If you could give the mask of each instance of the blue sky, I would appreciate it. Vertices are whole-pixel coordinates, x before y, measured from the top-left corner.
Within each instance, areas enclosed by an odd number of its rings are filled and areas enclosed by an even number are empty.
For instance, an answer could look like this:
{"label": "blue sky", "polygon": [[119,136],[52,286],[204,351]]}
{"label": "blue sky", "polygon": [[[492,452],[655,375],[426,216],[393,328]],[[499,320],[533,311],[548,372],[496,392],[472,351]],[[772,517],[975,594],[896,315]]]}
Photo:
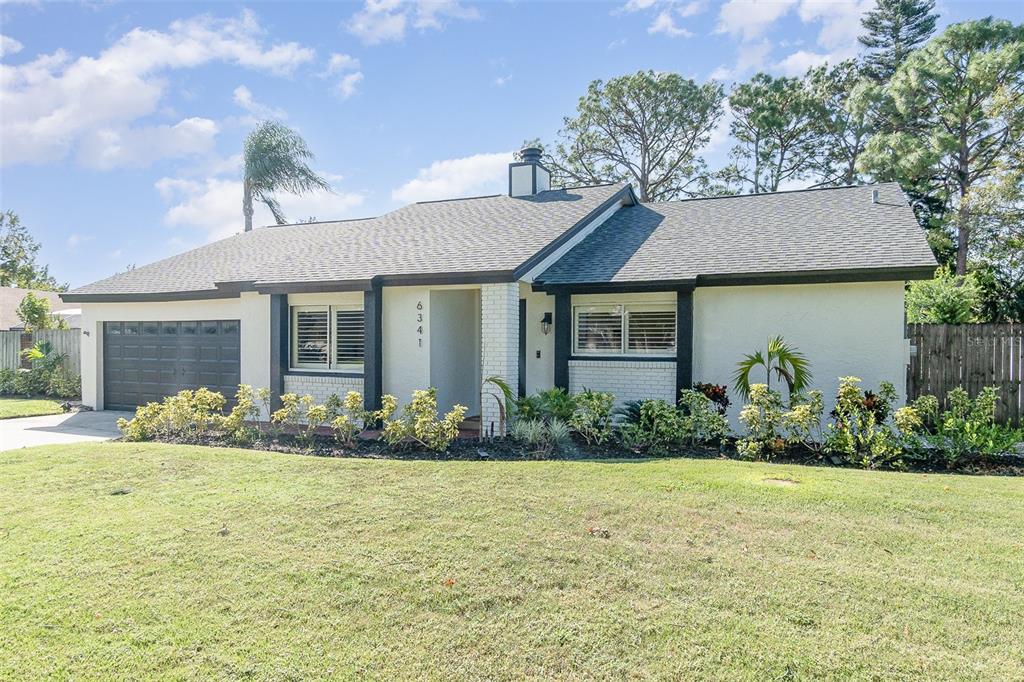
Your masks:
{"label": "blue sky", "polygon": [[[42,258],[58,278],[75,286],[226,236],[241,229],[239,152],[244,135],[258,118],[277,117],[299,130],[317,155],[314,167],[331,180],[335,193],[283,200],[288,217],[328,219],[378,214],[415,200],[502,192],[508,158],[525,138],[552,139],[590,81],[643,69],[672,70],[701,81],[714,77],[728,84],[758,71],[801,74],[810,65],[855,54],[860,15],[873,0],[751,2],[625,0],[615,3],[479,2],[378,0],[364,3],[7,3],[0,6],[0,51],[3,65],[0,105],[0,207],[16,211],[43,245]],[[1021,23],[1024,9],[1019,2],[947,2],[939,4],[943,24],[991,14]],[[729,144],[723,124],[706,155],[713,167],[722,164]],[[268,212],[257,212],[257,224],[271,223]]]}

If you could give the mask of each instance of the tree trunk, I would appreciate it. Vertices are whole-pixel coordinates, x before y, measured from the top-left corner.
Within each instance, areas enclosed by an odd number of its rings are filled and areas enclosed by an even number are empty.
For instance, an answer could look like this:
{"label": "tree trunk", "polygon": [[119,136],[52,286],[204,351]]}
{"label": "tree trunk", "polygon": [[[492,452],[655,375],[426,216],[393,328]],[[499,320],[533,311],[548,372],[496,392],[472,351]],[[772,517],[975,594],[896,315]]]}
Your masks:
{"label": "tree trunk", "polygon": [[956,261],[956,275],[962,276],[967,274],[967,262],[970,231],[968,209],[964,202],[963,196],[958,209],[957,222],[957,231],[958,235]]}
{"label": "tree trunk", "polygon": [[249,178],[245,177],[243,184],[244,185],[243,196],[244,231],[248,232],[252,230],[252,219],[254,211],[253,210],[251,184]]}

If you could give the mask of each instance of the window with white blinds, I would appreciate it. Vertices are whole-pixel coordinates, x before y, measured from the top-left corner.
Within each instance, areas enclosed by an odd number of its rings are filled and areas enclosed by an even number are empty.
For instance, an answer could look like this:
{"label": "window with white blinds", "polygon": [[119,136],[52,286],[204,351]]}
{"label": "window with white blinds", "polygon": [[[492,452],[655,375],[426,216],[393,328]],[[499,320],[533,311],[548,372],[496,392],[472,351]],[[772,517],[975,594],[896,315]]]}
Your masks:
{"label": "window with white blinds", "polygon": [[343,306],[292,306],[291,344],[291,365],[296,368],[319,369],[362,369],[364,353],[364,326],[363,311]]}
{"label": "window with white blinds", "polygon": [[574,308],[575,331],[574,336],[574,353],[582,355],[671,355],[675,354],[676,328],[676,313],[674,305],[643,304],[609,305],[579,306]]}

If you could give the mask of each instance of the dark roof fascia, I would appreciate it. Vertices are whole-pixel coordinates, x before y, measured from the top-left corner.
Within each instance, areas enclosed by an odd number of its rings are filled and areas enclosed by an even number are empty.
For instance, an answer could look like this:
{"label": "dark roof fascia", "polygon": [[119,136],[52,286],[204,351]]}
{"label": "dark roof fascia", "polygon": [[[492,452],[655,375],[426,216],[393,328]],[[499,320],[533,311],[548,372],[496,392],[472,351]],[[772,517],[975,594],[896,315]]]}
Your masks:
{"label": "dark roof fascia", "polygon": [[582,294],[617,293],[633,293],[659,291],[692,291],[696,285],[695,279],[679,279],[675,280],[659,280],[636,282],[603,282],[546,284],[542,282],[532,284],[532,290],[536,292]]}
{"label": "dark roof fascia", "polygon": [[937,265],[889,268],[872,268],[805,271],[787,271],[759,273],[710,275],[700,275],[697,279],[697,287],[798,284],[841,283],[920,280],[933,278]]}
{"label": "dark roof fascia", "polygon": [[233,290],[215,289],[209,290],[162,292],[126,293],[81,294],[69,293],[61,294],[61,300],[65,302],[91,303],[108,302],[163,302],[189,300],[198,300],[239,298],[241,290]]}
{"label": "dark roof fascia", "polygon": [[493,271],[480,271],[437,273],[426,273],[402,275],[386,275],[374,277],[375,286],[429,286],[500,283],[509,283],[517,280],[514,271],[504,270],[495,270]]}
{"label": "dark roof fascia", "polygon": [[614,205],[628,196],[630,205],[639,203],[630,184],[628,184],[617,192],[550,243],[525,261],[512,272],[516,281],[562,246],[590,223]]}
{"label": "dark roof fascia", "polygon": [[365,291],[373,288],[373,281],[366,279],[360,280],[335,280],[292,282],[275,282],[257,283],[256,291],[261,294],[285,294],[338,292],[347,291]]}
{"label": "dark roof fascia", "polygon": [[533,283],[533,290],[550,293],[563,292],[576,294],[597,293],[630,293],[643,291],[674,290],[697,287],[840,283],[919,280],[933,278],[937,265],[896,268],[882,268],[805,271],[788,271],[760,273],[708,275],[699,275],[695,280],[654,280],[635,282],[546,283],[542,282]]}

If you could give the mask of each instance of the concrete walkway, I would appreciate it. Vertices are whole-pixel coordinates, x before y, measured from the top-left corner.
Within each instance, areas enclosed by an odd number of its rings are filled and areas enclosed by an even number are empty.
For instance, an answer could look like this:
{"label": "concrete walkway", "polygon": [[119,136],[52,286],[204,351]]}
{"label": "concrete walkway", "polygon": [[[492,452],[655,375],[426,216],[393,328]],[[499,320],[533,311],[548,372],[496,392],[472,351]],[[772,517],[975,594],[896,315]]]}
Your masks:
{"label": "concrete walkway", "polygon": [[121,436],[116,424],[118,418],[123,417],[131,418],[132,413],[119,411],[85,411],[83,412],[0,420],[0,451],[40,445],[52,445],[85,442],[104,441]]}

